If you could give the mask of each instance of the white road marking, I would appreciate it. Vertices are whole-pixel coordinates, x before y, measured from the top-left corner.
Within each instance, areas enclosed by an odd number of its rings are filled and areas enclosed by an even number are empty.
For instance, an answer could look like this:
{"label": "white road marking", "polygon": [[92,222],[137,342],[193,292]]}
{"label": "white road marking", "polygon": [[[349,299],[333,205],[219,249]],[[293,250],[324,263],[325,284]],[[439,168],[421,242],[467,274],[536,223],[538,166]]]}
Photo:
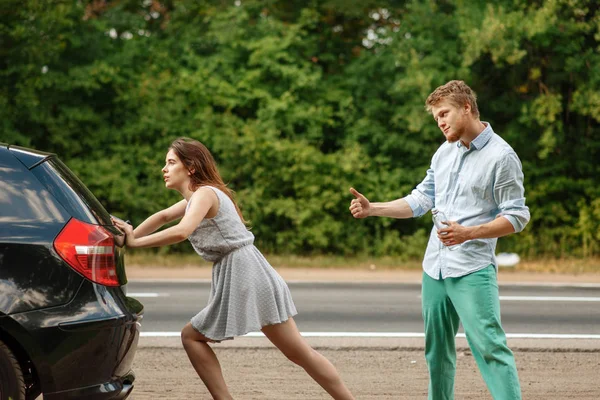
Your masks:
{"label": "white road marking", "polygon": [[[500,301],[546,301],[569,302],[600,302],[600,297],[596,297],[558,296],[499,296]],[[168,293],[135,292],[131,292],[126,295],[130,297],[149,298],[164,297],[168,297],[171,295]],[[421,294],[416,297],[421,298]]]}
{"label": "white road marking", "polygon": [[[392,280],[388,281],[354,280],[345,281],[341,280],[337,281],[292,279],[287,279],[286,283],[311,284],[374,284],[420,284],[421,280],[396,281]],[[502,281],[498,282],[500,286],[524,286],[547,287],[561,287],[584,288],[600,288],[600,283],[558,282],[519,282]],[[127,280],[131,283],[211,283],[211,279],[199,278],[148,278],[136,278]]]}
{"label": "white road marking", "polygon": [[564,301],[573,302],[600,302],[600,297],[583,297],[551,296],[499,296],[500,300],[509,301],[551,301],[566,302]]}
{"label": "white road marking", "polygon": [[159,278],[161,279],[155,278],[135,278],[133,279],[128,279],[128,283],[211,283],[212,279],[196,278]]}
{"label": "white road marking", "polygon": [[[600,302],[600,297],[589,297],[567,296],[499,296],[499,300],[504,301],[544,301],[567,302]],[[418,295],[417,298],[421,299],[422,295]]]}
{"label": "white road marking", "polygon": [[[424,333],[412,332],[300,332],[303,337],[348,337],[371,338],[424,338]],[[541,334],[519,333],[506,333],[507,338],[522,339],[591,339],[600,340],[600,334]],[[140,337],[180,337],[181,332],[141,332]],[[263,332],[253,332],[243,335],[247,337],[264,337]],[[460,333],[456,336],[460,338],[465,338],[465,334]]]}
{"label": "white road marking", "polygon": [[128,298],[129,297],[150,298],[162,297],[166,297],[171,296],[167,293],[152,293],[140,292],[138,293],[127,293]]}

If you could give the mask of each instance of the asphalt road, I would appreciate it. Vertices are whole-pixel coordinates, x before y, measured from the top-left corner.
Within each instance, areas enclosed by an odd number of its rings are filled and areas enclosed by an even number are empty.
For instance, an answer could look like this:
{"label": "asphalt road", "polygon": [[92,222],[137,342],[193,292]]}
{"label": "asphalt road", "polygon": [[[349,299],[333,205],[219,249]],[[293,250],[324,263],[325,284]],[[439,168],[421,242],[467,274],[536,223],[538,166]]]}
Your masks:
{"label": "asphalt road", "polygon": [[[420,285],[397,283],[308,283],[288,283],[299,314],[294,318],[302,332],[374,332],[423,333],[420,300]],[[600,287],[557,287],[502,285],[500,289],[502,320],[507,334],[575,334],[600,335]],[[206,305],[210,289],[210,282],[153,282],[133,281],[128,284],[127,290],[129,295],[141,301],[146,308],[141,332],[178,332],[198,312]]]}

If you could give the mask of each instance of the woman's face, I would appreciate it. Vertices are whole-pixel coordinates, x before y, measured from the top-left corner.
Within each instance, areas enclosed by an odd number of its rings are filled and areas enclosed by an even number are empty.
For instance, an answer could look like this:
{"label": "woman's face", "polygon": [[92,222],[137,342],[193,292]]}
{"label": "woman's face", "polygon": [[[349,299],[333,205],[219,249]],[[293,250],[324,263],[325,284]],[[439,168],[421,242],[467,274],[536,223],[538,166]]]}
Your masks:
{"label": "woman's face", "polygon": [[166,164],[162,170],[163,174],[163,178],[165,182],[165,186],[170,189],[174,189],[180,191],[189,186],[190,180],[190,173],[171,148],[166,155]]}

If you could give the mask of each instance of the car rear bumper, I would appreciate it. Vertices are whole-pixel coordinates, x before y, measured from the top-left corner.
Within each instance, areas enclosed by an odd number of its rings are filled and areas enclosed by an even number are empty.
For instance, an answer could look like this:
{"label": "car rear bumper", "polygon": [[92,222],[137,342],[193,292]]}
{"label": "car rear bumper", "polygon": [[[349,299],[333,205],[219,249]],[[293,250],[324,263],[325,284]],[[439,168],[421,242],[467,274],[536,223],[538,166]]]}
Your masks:
{"label": "car rear bumper", "polygon": [[84,281],[79,290],[71,302],[63,306],[31,311],[9,316],[25,335],[16,334],[12,337],[20,337],[21,347],[27,349],[37,373],[44,398],[113,399],[126,398],[131,391],[134,377],[132,366],[138,342],[143,314],[143,306],[137,300],[125,296],[119,287],[109,288]]}
{"label": "car rear bumper", "polygon": [[44,400],[69,400],[73,399],[100,400],[119,400],[126,399],[131,393],[133,389],[133,383],[135,379],[134,373],[131,370],[130,373],[123,377],[97,385],[57,392],[49,393],[44,393]]}

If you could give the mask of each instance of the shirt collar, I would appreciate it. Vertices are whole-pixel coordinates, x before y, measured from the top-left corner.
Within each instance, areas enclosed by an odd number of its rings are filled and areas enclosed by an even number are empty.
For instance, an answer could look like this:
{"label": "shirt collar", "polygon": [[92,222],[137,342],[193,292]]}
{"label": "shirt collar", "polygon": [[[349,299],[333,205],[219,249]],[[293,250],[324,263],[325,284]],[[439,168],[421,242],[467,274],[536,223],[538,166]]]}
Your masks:
{"label": "shirt collar", "polygon": [[[478,150],[484,147],[488,143],[492,136],[493,130],[490,123],[482,121],[486,126],[484,130],[470,143],[470,147],[472,147]],[[465,147],[459,139],[457,142],[457,147]]]}

